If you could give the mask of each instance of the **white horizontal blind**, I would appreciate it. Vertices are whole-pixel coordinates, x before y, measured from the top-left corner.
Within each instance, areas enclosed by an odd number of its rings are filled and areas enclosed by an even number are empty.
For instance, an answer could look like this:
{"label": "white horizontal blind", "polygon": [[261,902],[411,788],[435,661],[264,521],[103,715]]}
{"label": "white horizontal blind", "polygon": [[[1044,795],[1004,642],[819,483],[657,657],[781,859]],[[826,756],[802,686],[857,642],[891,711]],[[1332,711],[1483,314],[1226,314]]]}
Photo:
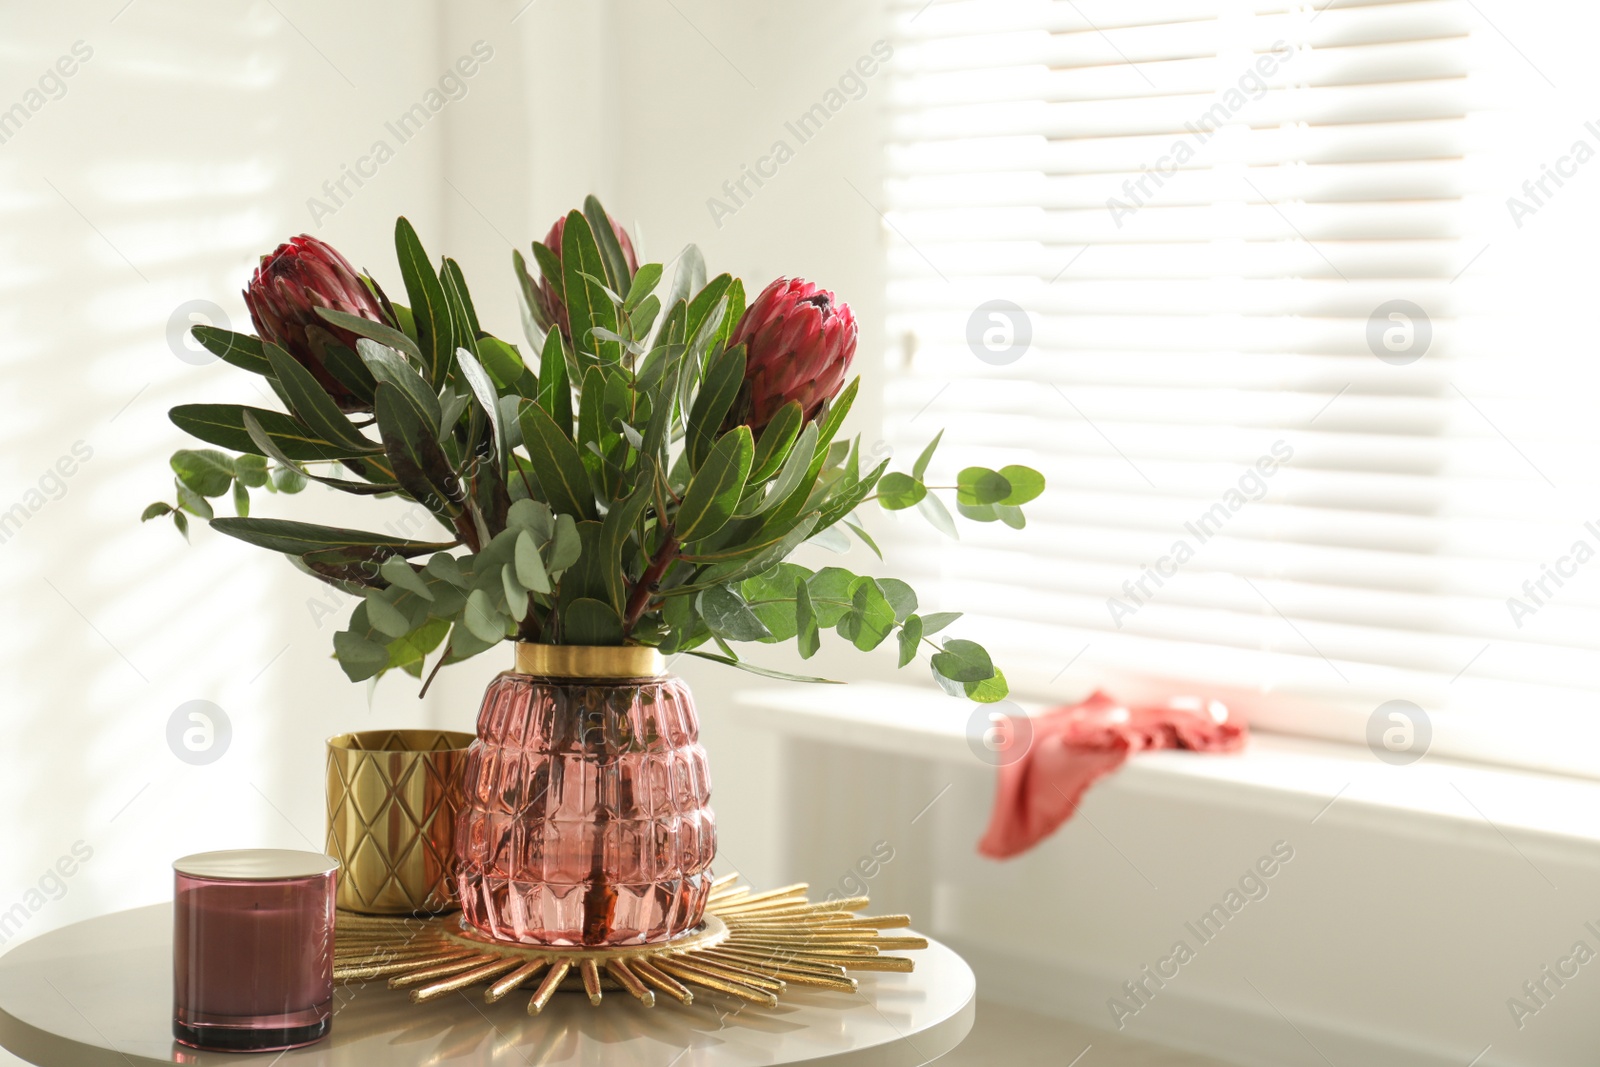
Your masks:
{"label": "white horizontal blind", "polygon": [[[1048,700],[1105,681],[1120,690],[1197,688],[1229,697],[1262,725],[1358,740],[1378,704],[1407,699],[1428,712],[1440,751],[1595,772],[1600,756],[1559,731],[1594,730],[1600,686],[1600,564],[1527,592],[1581,538],[1600,550],[1594,422],[1568,395],[1594,358],[1572,350],[1577,309],[1542,323],[1551,345],[1496,318],[1492,269],[1463,280],[1506,217],[1497,173],[1507,122],[1493,113],[1507,53],[1465,0],[1348,0],[1315,6],[1258,0],[988,0],[936,3],[897,4],[885,196],[889,235],[890,438],[905,454],[947,424],[942,481],[961,463],[1038,465],[1051,483],[1023,533],[968,524],[959,547],[928,546],[920,565],[940,574],[943,606],[971,609],[970,630],[998,652],[1018,692]],[[1032,331],[1026,351],[1003,363],[1017,330]],[[1024,317],[981,311],[993,300],[1011,301]],[[1509,597],[1537,610],[1514,618]]]}

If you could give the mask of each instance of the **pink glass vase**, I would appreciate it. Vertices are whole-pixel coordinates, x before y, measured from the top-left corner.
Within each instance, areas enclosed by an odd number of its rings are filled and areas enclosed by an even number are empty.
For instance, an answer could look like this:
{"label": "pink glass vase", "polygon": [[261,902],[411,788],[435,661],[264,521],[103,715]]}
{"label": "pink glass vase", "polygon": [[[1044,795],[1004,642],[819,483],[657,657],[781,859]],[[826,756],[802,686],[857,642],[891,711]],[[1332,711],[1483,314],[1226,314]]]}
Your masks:
{"label": "pink glass vase", "polygon": [[526,645],[518,646],[518,670],[501,674],[489,686],[480,710],[476,740],[466,754],[456,832],[456,879],[464,918],[473,928],[493,938],[530,944],[573,946],[638,945],[668,940],[699,925],[709,891],[716,843],[706,756],[698,740],[698,721],[687,684],[660,672],[660,657],[653,649]]}

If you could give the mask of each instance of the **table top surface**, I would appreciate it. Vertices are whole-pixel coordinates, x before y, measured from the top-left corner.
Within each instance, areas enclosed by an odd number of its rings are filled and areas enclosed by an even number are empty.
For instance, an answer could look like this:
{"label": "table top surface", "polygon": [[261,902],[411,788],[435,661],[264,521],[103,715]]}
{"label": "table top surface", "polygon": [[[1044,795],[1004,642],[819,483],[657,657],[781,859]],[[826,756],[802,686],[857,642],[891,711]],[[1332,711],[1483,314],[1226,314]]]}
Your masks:
{"label": "table top surface", "polygon": [[301,1050],[249,1055],[199,1052],[174,1043],[171,1036],[171,905],[165,904],[118,912],[69,926],[26,942],[0,958],[0,1046],[41,1067],[140,1067],[175,1063],[211,1065],[280,1063],[287,1067],[531,1064],[543,1066],[603,1063],[620,1067],[712,1067],[765,1064],[825,1064],[829,1067],[919,1067],[954,1049],[973,1026],[976,980],[961,957],[938,942],[911,954],[917,963],[913,973],[858,972],[859,991],[851,994],[791,986],[772,1010],[697,989],[693,1005],[663,1002],[650,1009],[625,996],[610,996],[597,1008],[580,994],[560,992],[539,1017],[526,1015],[524,997],[485,1005],[480,988],[422,1006],[380,982],[336,986],[336,1013],[331,1037]]}

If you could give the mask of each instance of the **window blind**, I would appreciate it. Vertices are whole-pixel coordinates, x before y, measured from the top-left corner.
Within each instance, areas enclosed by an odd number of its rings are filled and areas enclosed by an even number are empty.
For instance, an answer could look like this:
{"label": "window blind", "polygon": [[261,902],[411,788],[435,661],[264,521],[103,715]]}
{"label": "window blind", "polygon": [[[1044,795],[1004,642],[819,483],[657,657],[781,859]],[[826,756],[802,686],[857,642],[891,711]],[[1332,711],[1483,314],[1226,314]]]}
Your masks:
{"label": "window blind", "polygon": [[941,460],[1037,465],[1051,482],[1022,533],[964,523],[959,545],[918,540],[917,563],[1003,659],[1017,693],[1049,701],[1103,682],[1120,693],[1198,691],[1225,696],[1267,727],[1359,742],[1386,701],[1405,700],[1423,710],[1436,752],[1599,774],[1600,566],[1571,559],[1580,540],[1600,551],[1592,417],[1571,402],[1575,310],[1543,317],[1537,365],[1527,350],[1535,340],[1496,317],[1494,278],[1518,260],[1485,253],[1504,229],[1507,50],[1465,0],[1288,4],[1257,0],[991,0],[933,3],[897,4],[884,196],[889,243],[887,436],[909,454],[948,424]]}

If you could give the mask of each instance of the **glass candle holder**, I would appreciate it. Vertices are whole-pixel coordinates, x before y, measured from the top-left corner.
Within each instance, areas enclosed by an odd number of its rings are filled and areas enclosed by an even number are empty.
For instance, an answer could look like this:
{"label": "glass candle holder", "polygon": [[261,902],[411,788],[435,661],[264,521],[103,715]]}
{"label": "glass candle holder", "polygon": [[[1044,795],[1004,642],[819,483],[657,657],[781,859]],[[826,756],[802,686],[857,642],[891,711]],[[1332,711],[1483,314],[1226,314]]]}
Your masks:
{"label": "glass candle holder", "polygon": [[175,861],[173,1035],[180,1043],[201,1049],[225,1051],[273,1051],[311,1044],[331,1030],[336,860],[323,854],[285,850],[238,850],[197,854]]}

